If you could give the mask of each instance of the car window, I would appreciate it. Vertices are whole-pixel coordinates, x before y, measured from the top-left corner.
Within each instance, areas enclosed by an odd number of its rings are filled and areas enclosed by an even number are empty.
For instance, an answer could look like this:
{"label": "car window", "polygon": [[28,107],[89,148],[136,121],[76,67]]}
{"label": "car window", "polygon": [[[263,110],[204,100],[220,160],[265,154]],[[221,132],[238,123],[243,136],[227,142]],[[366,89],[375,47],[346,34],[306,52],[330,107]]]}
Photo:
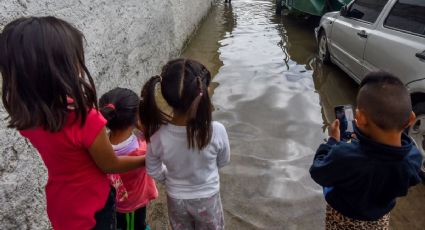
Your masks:
{"label": "car window", "polygon": [[425,0],[399,0],[394,6],[390,12],[386,20],[385,21],[384,26],[402,30],[416,34],[421,35],[425,35]]}
{"label": "car window", "polygon": [[356,0],[350,7],[349,11],[347,13],[347,17],[357,19],[368,22],[373,23],[375,22],[382,10],[388,1],[389,0]]}

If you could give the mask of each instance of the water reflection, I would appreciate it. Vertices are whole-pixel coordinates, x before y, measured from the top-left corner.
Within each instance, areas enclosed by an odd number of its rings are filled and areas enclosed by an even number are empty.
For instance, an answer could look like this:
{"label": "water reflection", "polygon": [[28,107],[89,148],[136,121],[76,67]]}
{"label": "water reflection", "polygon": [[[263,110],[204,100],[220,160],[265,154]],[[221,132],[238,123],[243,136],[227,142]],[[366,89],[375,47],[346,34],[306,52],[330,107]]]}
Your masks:
{"label": "water reflection", "polygon": [[192,39],[182,55],[184,57],[188,57],[195,58],[209,68],[213,76],[217,75],[219,69],[223,64],[220,58],[220,54],[217,52],[222,45],[218,42],[226,37],[230,37],[233,30],[237,24],[237,17],[233,12],[231,4],[220,4],[212,7],[211,12],[198,30],[196,36]]}
{"label": "water reflection", "polygon": [[355,99],[357,92],[358,85],[342,71],[334,66],[329,66],[322,63],[316,58],[313,62],[313,66],[314,70],[313,74],[313,78],[316,90],[320,96],[320,101],[322,108],[323,122],[323,131],[327,127],[329,123],[335,119],[334,111],[334,107],[338,105],[350,104],[355,106]]}
{"label": "water reflection", "polygon": [[269,0],[239,0],[229,5],[220,3],[215,7],[183,55],[197,59],[206,64],[216,75],[214,80],[219,86],[215,89],[213,100],[215,108],[214,119],[225,124],[231,141],[232,155],[232,164],[221,171],[221,186],[227,229],[315,229],[323,223],[323,216],[324,205],[320,188],[310,178],[308,171],[314,151],[326,136],[323,132],[324,121],[330,116],[320,105],[333,106],[338,100],[333,99],[339,91],[330,89],[334,84],[345,86],[337,80],[343,72],[334,72],[332,67],[322,67],[315,63],[315,40],[313,34],[313,23],[287,18],[279,18],[274,15],[274,4]]}
{"label": "water reflection", "polygon": [[312,31],[313,31],[318,19],[313,19],[308,21],[302,18],[286,17],[275,17],[272,21],[276,23],[276,27],[282,39],[278,44],[282,49],[284,53],[286,58],[284,60],[288,66],[289,61],[293,61],[299,64],[306,64],[306,69],[311,70],[310,64],[315,57],[316,46],[314,37],[312,35]]}
{"label": "water reflection", "polygon": [[[279,44],[285,54],[288,54],[289,60],[285,62],[293,61],[299,64],[304,64],[305,70],[313,70],[312,74],[315,88],[320,97],[320,104],[322,108],[323,124],[324,133],[329,123],[335,119],[333,108],[338,105],[349,104],[355,105],[355,98],[358,86],[351,78],[341,70],[332,64],[325,65],[318,60],[316,54],[317,47],[313,32],[318,23],[319,18],[311,18],[308,20],[301,18],[287,17],[279,18],[273,21],[277,23],[277,29],[283,39]],[[288,80],[299,78],[301,76],[295,75],[289,75]]]}
{"label": "water reflection", "polygon": [[223,12],[222,17],[224,20],[223,27],[225,32],[231,33],[236,26],[237,24],[237,18],[235,14],[233,12],[233,8],[232,4],[225,4],[223,8]]}

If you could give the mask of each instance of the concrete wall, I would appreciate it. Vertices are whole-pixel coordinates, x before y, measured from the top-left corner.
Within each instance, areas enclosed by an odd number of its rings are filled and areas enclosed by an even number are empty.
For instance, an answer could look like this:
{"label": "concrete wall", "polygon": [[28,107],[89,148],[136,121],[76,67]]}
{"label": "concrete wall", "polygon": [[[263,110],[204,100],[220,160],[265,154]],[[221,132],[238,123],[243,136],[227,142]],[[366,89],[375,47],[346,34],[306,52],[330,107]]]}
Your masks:
{"label": "concrete wall", "polygon": [[[128,87],[139,93],[141,87],[148,77],[159,73],[160,67],[169,59],[178,56],[183,46],[201,20],[207,13],[213,0],[64,0],[0,0],[0,30],[10,21],[22,16],[32,16],[55,15],[72,23],[84,33],[87,41],[86,48],[87,65],[95,80],[99,96],[106,91],[117,86]],[[4,108],[0,107],[0,168],[0,229],[50,229],[45,209],[44,187],[47,177],[46,170],[38,155],[28,142],[19,136],[15,130],[6,129]]]}

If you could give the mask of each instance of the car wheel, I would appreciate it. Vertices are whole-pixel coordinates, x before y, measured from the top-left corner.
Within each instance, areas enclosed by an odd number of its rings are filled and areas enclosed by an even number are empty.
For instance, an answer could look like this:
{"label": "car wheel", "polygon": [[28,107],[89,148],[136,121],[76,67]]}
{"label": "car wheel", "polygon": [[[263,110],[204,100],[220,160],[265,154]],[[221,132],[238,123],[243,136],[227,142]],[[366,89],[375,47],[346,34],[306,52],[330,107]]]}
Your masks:
{"label": "car wheel", "polygon": [[319,48],[318,54],[319,52],[319,59],[324,63],[329,63],[330,61],[330,54],[328,49],[327,38],[326,33],[323,31],[321,31],[319,37],[318,50]]}
{"label": "car wheel", "polygon": [[282,0],[276,0],[276,13],[277,15],[281,15],[282,9]]}
{"label": "car wheel", "polygon": [[424,158],[422,162],[420,176],[421,174],[422,179],[425,179],[425,102],[420,102],[413,107],[413,111],[414,111],[416,115],[416,119],[413,125],[409,128],[408,133],[416,143],[418,148],[421,152]]}

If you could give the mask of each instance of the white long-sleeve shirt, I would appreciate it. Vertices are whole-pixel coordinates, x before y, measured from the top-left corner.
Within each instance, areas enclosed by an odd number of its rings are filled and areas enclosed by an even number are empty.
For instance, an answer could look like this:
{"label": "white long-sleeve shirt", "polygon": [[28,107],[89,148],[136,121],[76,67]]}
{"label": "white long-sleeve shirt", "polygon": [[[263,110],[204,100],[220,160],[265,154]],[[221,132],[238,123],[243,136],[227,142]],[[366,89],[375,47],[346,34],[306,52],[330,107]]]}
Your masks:
{"label": "white long-sleeve shirt", "polygon": [[170,124],[164,125],[150,138],[146,158],[146,166],[148,174],[156,180],[160,182],[165,182],[167,194],[171,197],[177,199],[186,199],[207,198],[219,192],[219,176],[218,169],[226,165],[230,162],[230,149],[228,136],[224,126],[218,122],[212,122],[212,137],[210,142],[203,150],[193,149],[188,149],[188,146],[185,126],[177,126]]}

